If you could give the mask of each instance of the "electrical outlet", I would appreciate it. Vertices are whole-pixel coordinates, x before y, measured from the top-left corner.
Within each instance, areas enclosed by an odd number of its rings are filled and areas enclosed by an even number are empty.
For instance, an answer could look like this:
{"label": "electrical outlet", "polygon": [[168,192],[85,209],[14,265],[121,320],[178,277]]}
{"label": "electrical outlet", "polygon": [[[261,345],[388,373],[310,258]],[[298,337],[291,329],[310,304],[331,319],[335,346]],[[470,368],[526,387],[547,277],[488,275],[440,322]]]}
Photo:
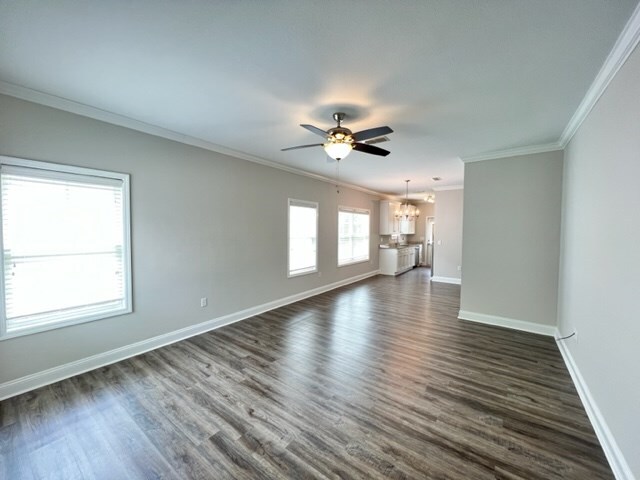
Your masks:
{"label": "electrical outlet", "polygon": [[457,271],[461,271],[461,267],[459,264],[457,267]]}
{"label": "electrical outlet", "polygon": [[200,301],[200,306],[202,307],[206,307],[208,303],[208,301],[207,297],[202,297]]}

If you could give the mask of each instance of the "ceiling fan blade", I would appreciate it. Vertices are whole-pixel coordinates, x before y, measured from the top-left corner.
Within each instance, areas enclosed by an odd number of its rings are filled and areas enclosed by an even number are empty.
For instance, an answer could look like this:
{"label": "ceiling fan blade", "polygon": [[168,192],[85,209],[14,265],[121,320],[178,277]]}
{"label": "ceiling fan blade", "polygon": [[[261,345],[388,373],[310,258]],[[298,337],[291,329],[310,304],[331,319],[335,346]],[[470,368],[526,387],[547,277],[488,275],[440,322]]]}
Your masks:
{"label": "ceiling fan blade", "polygon": [[365,130],[352,134],[353,139],[358,142],[372,138],[383,136],[394,132],[390,127],[386,126],[381,126],[383,127],[378,127]]}
{"label": "ceiling fan blade", "polygon": [[387,156],[390,152],[381,148],[363,143],[353,143],[353,149],[365,153],[372,154],[382,156]]}
{"label": "ceiling fan blade", "polygon": [[318,135],[327,138],[329,134],[325,131],[319,128],[312,125],[306,124],[300,124],[300,126]]}
{"label": "ceiling fan blade", "polygon": [[313,147],[319,146],[323,146],[322,142],[318,144],[313,144],[303,145],[285,148],[283,149],[281,149],[281,151],[285,151],[299,149]]}

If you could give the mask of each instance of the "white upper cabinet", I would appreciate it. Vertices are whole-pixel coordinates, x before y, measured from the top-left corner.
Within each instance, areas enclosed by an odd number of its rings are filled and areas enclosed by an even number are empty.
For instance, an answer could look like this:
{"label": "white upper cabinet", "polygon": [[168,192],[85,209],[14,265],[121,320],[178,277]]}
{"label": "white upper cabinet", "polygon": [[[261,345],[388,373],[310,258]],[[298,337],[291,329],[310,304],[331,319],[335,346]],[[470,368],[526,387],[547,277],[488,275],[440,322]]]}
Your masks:
{"label": "white upper cabinet", "polygon": [[416,221],[415,218],[409,219],[402,218],[400,221],[400,233],[405,234],[415,234],[415,225]]}
{"label": "white upper cabinet", "polygon": [[416,219],[396,218],[396,212],[401,208],[401,203],[397,202],[393,202],[385,200],[380,200],[380,229],[379,233],[382,235],[401,234],[415,234],[415,229]]}
{"label": "white upper cabinet", "polygon": [[380,224],[379,231],[380,235],[388,235],[401,233],[400,230],[400,223],[395,214],[396,210],[399,208],[400,204],[396,202],[391,202],[387,200],[382,200],[380,203]]}

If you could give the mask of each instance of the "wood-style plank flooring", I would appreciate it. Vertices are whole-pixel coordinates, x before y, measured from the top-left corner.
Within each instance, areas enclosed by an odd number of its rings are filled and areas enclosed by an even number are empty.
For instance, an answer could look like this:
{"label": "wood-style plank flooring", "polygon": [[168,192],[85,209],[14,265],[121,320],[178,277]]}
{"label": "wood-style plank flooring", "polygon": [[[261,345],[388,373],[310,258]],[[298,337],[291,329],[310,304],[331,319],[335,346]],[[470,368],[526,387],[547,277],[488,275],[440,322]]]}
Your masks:
{"label": "wood-style plank flooring", "polygon": [[613,478],[553,339],[458,320],[459,286],[429,282],[428,269],[419,268],[396,278],[379,276],[30,392],[0,403],[0,477],[4,479],[257,479],[282,478],[587,479]]}

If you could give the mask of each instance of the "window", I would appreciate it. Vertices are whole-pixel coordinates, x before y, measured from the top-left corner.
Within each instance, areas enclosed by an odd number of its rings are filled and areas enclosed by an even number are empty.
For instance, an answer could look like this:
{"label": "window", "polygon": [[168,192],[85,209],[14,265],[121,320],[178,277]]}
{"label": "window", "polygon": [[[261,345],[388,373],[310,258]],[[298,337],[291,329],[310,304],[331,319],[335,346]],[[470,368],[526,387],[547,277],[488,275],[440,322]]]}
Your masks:
{"label": "window", "polygon": [[2,243],[2,317],[0,321],[0,336],[6,338],[131,312],[130,238],[129,227],[129,175],[6,157],[0,157],[0,171]]}
{"label": "window", "polygon": [[318,220],[318,204],[314,202],[308,202],[299,200],[289,199],[288,204],[288,277],[304,274],[317,272],[317,242]]}
{"label": "window", "polygon": [[370,248],[369,239],[369,222],[370,212],[366,210],[344,207],[339,207],[338,218],[338,266],[346,265],[361,262],[368,261]]}

